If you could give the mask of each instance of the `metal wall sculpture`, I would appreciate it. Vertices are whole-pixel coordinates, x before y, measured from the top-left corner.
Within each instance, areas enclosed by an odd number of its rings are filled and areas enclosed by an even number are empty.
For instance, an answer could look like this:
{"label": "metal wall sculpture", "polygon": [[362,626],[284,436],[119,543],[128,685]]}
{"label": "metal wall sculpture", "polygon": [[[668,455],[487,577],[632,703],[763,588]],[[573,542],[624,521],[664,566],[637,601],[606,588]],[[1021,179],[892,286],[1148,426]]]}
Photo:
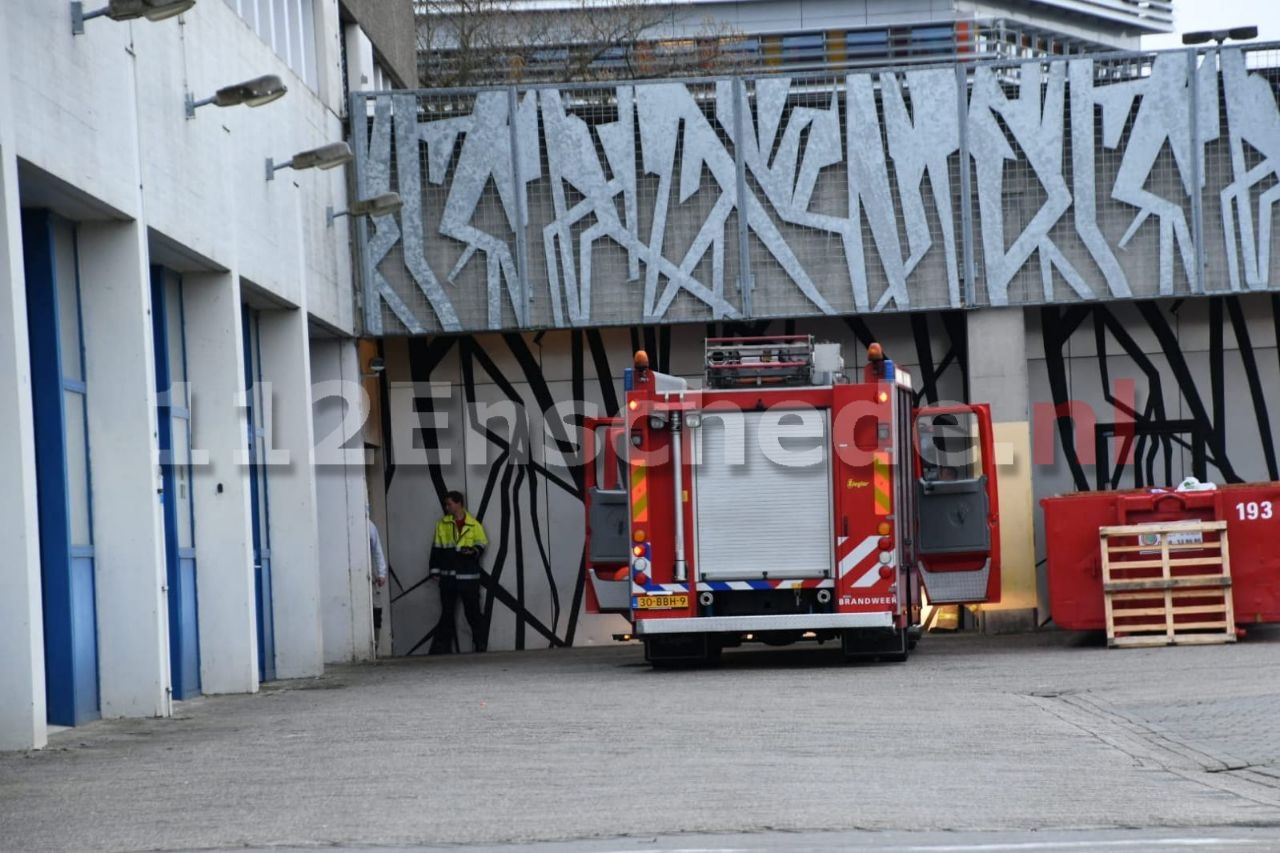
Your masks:
{"label": "metal wall sculpture", "polygon": [[1264,46],[900,70],[821,77],[744,78],[548,88],[356,94],[352,114],[370,118],[355,134],[359,194],[397,190],[406,202],[401,213],[361,224],[365,332],[376,334],[664,323],[1067,302],[1278,289],[1280,269],[1272,258],[1273,207],[1280,196],[1280,118],[1275,50]]}

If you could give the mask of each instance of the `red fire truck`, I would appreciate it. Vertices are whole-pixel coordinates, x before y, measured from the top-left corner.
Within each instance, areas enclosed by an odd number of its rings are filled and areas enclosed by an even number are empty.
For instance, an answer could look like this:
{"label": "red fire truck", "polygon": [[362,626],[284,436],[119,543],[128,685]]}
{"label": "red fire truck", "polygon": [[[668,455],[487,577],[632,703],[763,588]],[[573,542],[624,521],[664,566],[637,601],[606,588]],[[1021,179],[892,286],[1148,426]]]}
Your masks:
{"label": "red fire truck", "polygon": [[704,387],[650,369],[642,351],[626,377],[626,405],[620,417],[587,420],[583,434],[586,470],[588,609],[626,614],[654,665],[713,661],[723,648],[751,641],[781,645],[803,640],[839,640],[846,657],[902,661],[916,642],[924,597],[932,604],[999,601],[1000,563],[995,466],[989,407],[980,404],[915,408],[911,376],[871,344],[861,381],[848,381],[839,344],[818,343],[810,336],[715,338],[706,340]]}

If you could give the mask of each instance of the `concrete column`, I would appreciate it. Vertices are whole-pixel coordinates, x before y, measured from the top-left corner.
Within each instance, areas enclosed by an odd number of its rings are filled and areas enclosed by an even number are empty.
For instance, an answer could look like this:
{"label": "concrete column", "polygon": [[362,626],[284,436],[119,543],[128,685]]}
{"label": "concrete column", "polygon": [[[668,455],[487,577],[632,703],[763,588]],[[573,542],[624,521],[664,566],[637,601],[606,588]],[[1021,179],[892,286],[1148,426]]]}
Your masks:
{"label": "concrete column", "polygon": [[360,379],[355,340],[311,339],[312,386],[316,445],[316,481],[325,662],[337,662],[372,659],[372,572],[365,511],[366,490],[364,479],[362,428],[367,407]]}
{"label": "concrete column", "polygon": [[[43,629],[32,402],[18,181],[12,126],[0,121],[0,400],[8,401],[0,409],[0,471],[5,471],[5,486],[0,491],[0,541],[5,543],[4,559],[0,561],[0,750],[41,748],[47,741]],[[0,116],[10,115],[7,59],[0,54]]]}
{"label": "concrete column", "polygon": [[95,561],[101,709],[103,717],[168,716],[171,712],[167,601],[156,406],[148,256],[143,225],[137,222],[83,223],[79,230],[79,271],[85,352]]}
{"label": "concrete column", "polygon": [[301,310],[262,310],[259,323],[263,378],[269,385],[270,403],[267,407],[269,530],[272,560],[272,592],[277,678],[311,677],[322,674],[324,655],[318,537],[310,365],[306,314]]}
{"label": "concrete column", "polygon": [[1002,602],[982,607],[984,630],[993,633],[1034,629],[1038,623],[1034,536],[1034,505],[1032,481],[1029,390],[1025,346],[1025,320],[1022,308],[981,309],[968,314],[968,352],[971,401],[991,404],[997,460],[1002,571]]}
{"label": "concrete column", "polygon": [[256,692],[258,686],[256,606],[252,546],[251,497],[247,467],[243,464],[247,443],[247,414],[244,405],[245,374],[239,279],[232,273],[184,274],[185,337],[192,410],[192,453],[207,455],[207,464],[195,464],[192,482],[195,518],[194,533],[197,562],[197,587],[202,691],[207,694]]}

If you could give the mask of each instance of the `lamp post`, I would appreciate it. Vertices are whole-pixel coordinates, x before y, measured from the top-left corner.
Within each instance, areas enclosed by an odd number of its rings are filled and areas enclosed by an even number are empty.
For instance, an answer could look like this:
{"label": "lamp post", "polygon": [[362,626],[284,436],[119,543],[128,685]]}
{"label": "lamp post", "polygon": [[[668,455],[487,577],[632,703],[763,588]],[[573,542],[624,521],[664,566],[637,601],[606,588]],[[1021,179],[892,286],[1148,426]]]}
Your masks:
{"label": "lamp post", "polygon": [[380,216],[394,214],[402,208],[402,200],[398,193],[388,192],[369,198],[361,199],[351,203],[348,210],[335,212],[332,206],[326,209],[327,225],[331,226],[336,218],[349,215],[361,215]]}
{"label": "lamp post", "polygon": [[83,34],[85,21],[104,16],[116,21],[124,21],[142,18],[151,21],[160,21],[186,12],[195,5],[196,0],[110,0],[105,7],[85,13],[83,0],[72,0],[71,7],[73,35]]}
{"label": "lamp post", "polygon": [[297,170],[316,168],[324,170],[331,169],[353,160],[353,154],[347,142],[336,142],[297,154],[287,161],[278,164],[271,158],[266,159],[266,180],[273,181],[275,171],[286,168]]}
{"label": "lamp post", "polygon": [[1258,30],[1256,26],[1251,25],[1224,29],[1196,31],[1182,34],[1181,39],[1182,43],[1189,46],[1203,44],[1213,40],[1220,47],[1226,40],[1234,40],[1238,41],[1255,39],[1258,35]]}
{"label": "lamp post", "polygon": [[284,96],[288,89],[277,75],[265,75],[251,80],[218,89],[214,95],[197,101],[189,92],[185,97],[186,118],[194,118],[196,109],[209,104],[226,107],[242,104],[251,107],[262,106]]}

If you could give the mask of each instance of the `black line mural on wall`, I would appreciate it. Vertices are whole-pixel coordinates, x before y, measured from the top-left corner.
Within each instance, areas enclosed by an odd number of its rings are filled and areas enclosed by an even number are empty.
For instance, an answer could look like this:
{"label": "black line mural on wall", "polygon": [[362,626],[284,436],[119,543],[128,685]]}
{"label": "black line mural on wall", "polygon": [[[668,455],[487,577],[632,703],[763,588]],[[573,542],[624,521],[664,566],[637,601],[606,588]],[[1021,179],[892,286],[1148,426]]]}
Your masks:
{"label": "black line mural on wall", "polygon": [[[1267,340],[1255,344],[1245,314],[1266,312],[1280,341],[1280,295],[1250,297],[1227,296],[1207,298],[1208,352],[1192,354],[1184,352],[1177,322],[1186,300],[1140,301],[1131,304],[1137,323],[1121,319],[1122,304],[1040,308],[1040,316],[1049,390],[1056,413],[1056,436],[1076,490],[1176,485],[1175,458],[1185,454],[1191,461],[1189,473],[1200,479],[1230,483],[1279,479],[1275,429],[1280,413],[1268,409],[1280,405],[1280,389],[1268,386],[1262,377],[1260,358],[1280,358]],[[1093,435],[1081,435],[1080,425],[1066,414],[1075,382],[1089,381],[1087,372],[1093,369],[1108,411],[1118,416],[1106,420],[1099,411]],[[1115,393],[1121,370],[1115,366],[1116,349],[1133,365],[1124,367],[1147,393],[1142,406]],[[1097,356],[1070,358],[1070,341],[1091,331]],[[1227,435],[1228,424],[1245,418],[1256,441],[1229,441]],[[1195,359],[1207,359],[1208,383],[1195,378]],[[1156,341],[1157,350],[1144,349],[1135,336],[1142,331]],[[1092,482],[1085,470],[1091,459],[1097,461]],[[1083,378],[1079,374],[1082,364],[1089,365]]]}
{"label": "black line mural on wall", "polygon": [[[503,399],[539,413],[560,402],[543,370],[538,350],[553,346],[568,356],[572,400],[601,400],[602,414],[617,415],[622,404],[621,378],[636,349],[646,349],[656,370],[672,373],[673,344],[715,336],[811,333],[829,339],[842,328],[827,321],[825,336],[810,322],[788,320],[629,329],[630,351],[608,346],[601,330],[561,330],[532,334],[408,338],[408,375],[414,383],[449,382],[460,390],[470,427],[479,431],[491,457],[482,488],[467,496],[472,510],[485,525],[491,542],[482,603],[487,631],[499,606],[514,615],[516,649],[573,645],[585,591],[581,546],[569,567],[552,554],[543,532],[550,531],[551,504],[567,500],[581,507],[585,471],[580,463],[564,468],[546,466],[533,458],[531,442],[542,439],[518,430],[509,435],[476,421],[477,388],[487,385]],[[918,402],[932,402],[966,387],[965,318],[959,311],[939,314],[875,318],[881,332],[895,326],[897,340],[913,342],[914,352],[892,352],[902,363],[919,363]],[[400,567],[392,581],[397,653],[420,654],[430,646],[433,626],[411,618],[405,608],[412,594],[422,594],[426,574]],[[861,317],[847,317],[843,322],[847,359],[855,355],[851,350],[881,339]],[[430,497],[424,500],[422,524],[433,523],[439,511],[431,501],[452,487],[440,465],[430,464]],[[548,420],[552,441],[568,457],[578,445],[565,423]],[[431,423],[439,401],[424,395],[415,401],[422,423]],[[395,442],[391,442],[385,483],[389,502],[397,476]],[[431,453],[441,449],[434,429],[416,430],[422,448]],[[551,605],[536,612],[529,602],[534,597]],[[497,362],[514,363],[515,371],[502,369]],[[383,435],[396,435],[388,423]]]}

